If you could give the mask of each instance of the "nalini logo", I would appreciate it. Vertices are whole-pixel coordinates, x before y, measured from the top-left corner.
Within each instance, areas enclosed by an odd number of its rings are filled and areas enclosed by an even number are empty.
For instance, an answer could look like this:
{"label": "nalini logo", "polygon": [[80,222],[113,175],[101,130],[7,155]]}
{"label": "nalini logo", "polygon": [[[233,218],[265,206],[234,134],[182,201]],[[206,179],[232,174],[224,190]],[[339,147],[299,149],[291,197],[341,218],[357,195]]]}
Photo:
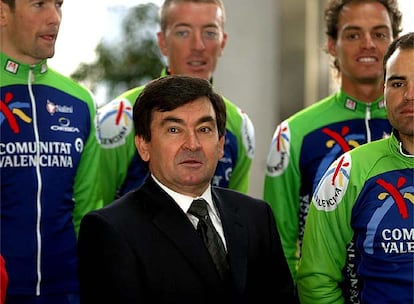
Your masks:
{"label": "nalini logo", "polygon": [[12,93],[8,92],[5,95],[4,100],[0,100],[0,125],[1,127],[6,120],[8,124],[12,131],[16,134],[20,133],[19,121],[17,118],[26,123],[31,123],[32,119],[28,115],[24,113],[22,109],[26,109],[30,108],[30,104],[27,102],[12,101],[14,97]]}
{"label": "nalini logo", "polygon": [[267,161],[266,171],[269,176],[278,176],[282,174],[288,166],[289,162],[290,138],[291,138],[290,131],[288,123],[284,120],[277,128],[274,134],[271,145],[271,149],[268,156]]}
{"label": "nalini logo", "polygon": [[131,132],[133,128],[132,113],[132,107],[130,103],[127,99],[119,99],[111,102],[102,107],[98,112],[98,128],[99,140],[101,144],[104,148],[110,148],[119,146],[125,143],[125,139]]}
{"label": "nalini logo", "polygon": [[78,128],[70,126],[70,120],[64,117],[61,117],[58,119],[59,125],[53,125],[49,128],[53,131],[56,131],[72,133],[80,133],[80,131]]}
{"label": "nalini logo", "polygon": [[330,166],[321,180],[315,191],[312,201],[315,206],[318,210],[331,211],[335,210],[341,201],[345,193],[349,180],[349,175],[351,168],[351,159],[349,154],[346,153],[338,159]]}
{"label": "nalini logo", "polygon": [[53,102],[49,100],[47,100],[46,108],[49,114],[53,115],[56,113],[64,113],[69,114],[73,113],[73,106],[57,105]]}

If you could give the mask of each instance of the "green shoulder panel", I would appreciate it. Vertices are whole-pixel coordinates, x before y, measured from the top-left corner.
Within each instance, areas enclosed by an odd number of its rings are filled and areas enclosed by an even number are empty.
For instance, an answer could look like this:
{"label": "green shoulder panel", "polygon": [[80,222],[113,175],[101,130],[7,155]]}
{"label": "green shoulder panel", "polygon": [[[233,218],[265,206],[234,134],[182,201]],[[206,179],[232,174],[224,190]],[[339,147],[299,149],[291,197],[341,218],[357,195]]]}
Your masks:
{"label": "green shoulder panel", "polygon": [[250,174],[250,170],[255,152],[255,130],[252,122],[246,113],[226,98],[223,96],[226,106],[226,111],[227,117],[226,126],[227,132],[229,132],[235,136],[237,140],[237,163],[233,170],[229,184],[229,188],[236,190],[243,193],[248,193]]}

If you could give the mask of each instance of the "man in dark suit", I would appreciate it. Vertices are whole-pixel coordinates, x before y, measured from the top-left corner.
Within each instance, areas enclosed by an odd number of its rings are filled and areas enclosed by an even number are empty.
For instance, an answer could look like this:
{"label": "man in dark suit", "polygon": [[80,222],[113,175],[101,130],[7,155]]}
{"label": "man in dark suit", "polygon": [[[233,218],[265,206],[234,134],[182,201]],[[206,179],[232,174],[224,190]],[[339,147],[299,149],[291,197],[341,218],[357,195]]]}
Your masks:
{"label": "man in dark suit", "polygon": [[[214,92],[210,83],[203,79],[184,76],[167,76],[150,82],[138,98],[133,110],[134,125],[136,132],[135,143],[140,156],[148,164],[151,174],[140,188],[130,192],[105,208],[87,214],[82,220],[79,235],[79,246],[81,297],[81,303],[181,303],[264,303],[265,299],[277,303],[294,303],[293,282],[281,246],[273,215],[269,207],[265,202],[228,189],[212,187],[210,183],[223,152],[226,118],[226,109],[222,97]],[[201,208],[208,214],[199,215]]]}

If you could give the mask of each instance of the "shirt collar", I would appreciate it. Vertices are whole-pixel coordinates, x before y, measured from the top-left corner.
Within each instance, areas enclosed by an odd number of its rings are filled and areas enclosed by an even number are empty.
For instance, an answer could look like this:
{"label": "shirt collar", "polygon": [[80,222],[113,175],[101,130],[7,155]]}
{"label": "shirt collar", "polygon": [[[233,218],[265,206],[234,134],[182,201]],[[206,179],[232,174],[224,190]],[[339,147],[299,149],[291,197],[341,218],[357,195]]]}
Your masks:
{"label": "shirt collar", "polygon": [[215,214],[216,212],[213,202],[211,190],[211,185],[209,185],[205,192],[200,196],[198,197],[193,197],[181,194],[172,190],[164,185],[153,175],[151,175],[155,182],[169,195],[173,198],[173,199],[183,211],[184,213],[188,213],[187,212],[190,207],[192,202],[196,199],[203,198],[208,204],[211,211],[212,209]]}

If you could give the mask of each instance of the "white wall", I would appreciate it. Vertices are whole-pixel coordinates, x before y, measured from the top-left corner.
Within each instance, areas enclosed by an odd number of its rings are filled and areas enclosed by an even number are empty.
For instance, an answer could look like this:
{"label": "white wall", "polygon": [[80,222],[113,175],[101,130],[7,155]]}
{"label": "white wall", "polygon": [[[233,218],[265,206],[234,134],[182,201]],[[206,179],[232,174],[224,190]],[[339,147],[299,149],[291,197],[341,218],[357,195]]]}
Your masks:
{"label": "white wall", "polygon": [[255,125],[256,135],[256,154],[253,164],[251,173],[250,194],[256,197],[261,197],[262,193],[266,155],[274,129],[278,120],[277,109],[278,76],[279,57],[277,44],[278,30],[277,1],[269,0],[252,1],[248,0],[224,0],[227,16],[226,31],[229,35],[228,42],[214,77],[214,82],[216,90],[225,96],[247,113]]}

